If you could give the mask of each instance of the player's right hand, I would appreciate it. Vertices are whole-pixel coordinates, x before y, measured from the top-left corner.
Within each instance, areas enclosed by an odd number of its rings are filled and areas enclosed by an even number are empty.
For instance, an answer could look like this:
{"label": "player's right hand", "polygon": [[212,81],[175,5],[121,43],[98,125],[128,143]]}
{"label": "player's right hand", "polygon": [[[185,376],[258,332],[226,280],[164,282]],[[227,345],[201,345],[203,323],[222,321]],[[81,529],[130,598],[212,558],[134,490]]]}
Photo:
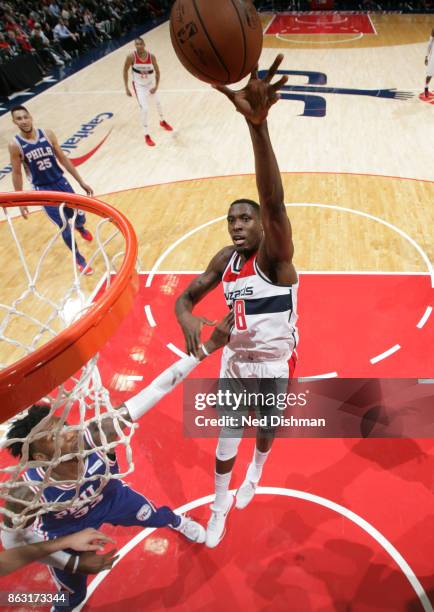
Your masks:
{"label": "player's right hand", "polygon": [[103,549],[107,542],[114,543],[113,539],[108,537],[97,530],[92,528],[87,528],[78,532],[65,536],[62,546],[65,548],[71,548],[77,551],[95,551]]}
{"label": "player's right hand", "polygon": [[27,219],[29,214],[28,207],[26,206],[20,206],[19,209],[20,207],[21,216],[25,219]]}
{"label": "player's right hand", "polygon": [[132,94],[129,88],[126,88],[126,94],[128,97],[132,97]]}
{"label": "player's right hand", "polygon": [[425,62],[424,62],[427,67],[428,63],[428,57],[426,57],[425,60]]}
{"label": "player's right hand", "polygon": [[120,557],[116,555],[117,549],[113,549],[104,554],[97,554],[94,552],[85,552],[81,553],[79,563],[76,571],[85,574],[96,574],[102,571],[110,569],[115,561]]}
{"label": "player's right hand", "polygon": [[276,58],[263,78],[259,80],[257,67],[252,70],[250,79],[247,84],[243,89],[236,91],[222,85],[214,85],[213,87],[225,95],[234,105],[237,111],[241,113],[252,124],[259,125],[265,121],[271,106],[275,104],[279,98],[278,90],[287,82],[288,78],[286,75],[281,77],[277,82],[271,84],[271,81],[277,73],[278,69],[284,58],[283,54],[279,54]]}
{"label": "player's right hand", "polygon": [[204,317],[196,317],[190,313],[186,313],[180,322],[184,334],[186,345],[186,350],[188,354],[192,354],[199,359],[199,352],[201,341],[201,332],[203,325],[208,325],[212,326],[216,325],[217,321],[211,321]]}

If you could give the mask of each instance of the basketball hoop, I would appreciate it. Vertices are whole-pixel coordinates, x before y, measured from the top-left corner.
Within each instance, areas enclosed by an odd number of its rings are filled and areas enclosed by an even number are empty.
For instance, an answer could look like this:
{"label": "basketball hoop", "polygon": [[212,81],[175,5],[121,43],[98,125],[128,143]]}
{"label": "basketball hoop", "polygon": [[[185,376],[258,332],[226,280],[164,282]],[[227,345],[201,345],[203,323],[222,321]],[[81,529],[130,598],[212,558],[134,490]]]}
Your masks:
{"label": "basketball hoop", "polygon": [[[121,232],[125,241],[125,255],[118,271],[106,257],[104,244],[100,242],[97,247],[105,264],[105,290],[101,286],[99,298],[88,304],[86,313],[71,324],[41,347],[28,353],[25,357],[0,371],[0,403],[3,420],[8,419],[24,408],[33,404],[71,376],[94,355],[98,352],[116,330],[132,306],[138,283],[135,267],[137,256],[137,240],[131,224],[127,218],[110,205],[88,197],[70,193],[66,194],[51,192],[23,192],[19,193],[0,193],[0,204],[6,211],[6,220],[14,237],[13,221],[8,212],[11,207],[22,206],[32,207],[44,205],[60,205],[66,202],[68,207],[93,213],[112,225]],[[16,243],[22,260],[24,253],[22,246]],[[72,257],[65,249],[65,262]],[[39,280],[30,275],[30,283]],[[113,282],[110,277],[115,271],[116,276]],[[81,278],[75,274],[74,283]],[[55,236],[59,241],[61,231]],[[10,308],[2,304],[2,310]],[[0,335],[0,342],[5,340]]]}
{"label": "basketball hoop", "polygon": [[[0,402],[3,422],[44,399],[48,400],[49,413],[31,432],[22,444],[22,456],[18,465],[0,468],[1,482],[0,498],[14,501],[14,489],[23,487],[22,476],[29,466],[41,469],[42,481],[25,483],[32,492],[32,498],[22,503],[23,509],[18,514],[2,509],[15,528],[23,527],[29,519],[53,510],[80,509],[85,503],[80,497],[80,486],[91,479],[86,476],[86,456],[97,451],[105,467],[93,495],[95,499],[109,479],[122,477],[134,470],[130,442],[136,425],[122,417],[112,406],[97,367],[98,352],[117,329],[131,308],[138,288],[138,279],[135,269],[137,254],[137,240],[132,226],[125,216],[111,206],[96,199],[71,193],[34,192],[0,193],[0,205],[5,211],[5,224],[0,229],[10,233],[11,245],[15,246],[23,278],[22,284],[14,294],[15,280],[20,277],[18,266],[11,283],[1,283],[0,308]],[[67,502],[47,502],[43,491],[54,482],[53,471],[61,462],[71,460],[71,454],[62,457],[60,436],[57,432],[54,456],[48,462],[31,460],[30,443],[48,434],[48,422],[54,415],[58,418],[59,428],[78,431],[78,446],[72,457],[77,459],[78,475],[74,482],[75,496]],[[86,250],[87,266],[92,265],[98,275],[86,276],[77,269],[75,241],[71,252],[63,243],[62,234],[68,223],[72,234],[79,211],[90,213],[94,240]],[[33,213],[26,221],[11,214],[11,207],[24,206],[30,209],[41,206],[59,206],[63,226],[53,230],[45,216]],[[114,473],[105,457],[121,446],[127,466],[123,473]],[[109,441],[103,432],[102,423],[109,418],[117,435],[116,441]],[[84,441],[91,425],[99,432],[98,443],[89,448]],[[37,238],[42,231],[49,236],[38,249]],[[71,218],[65,218],[65,206],[75,211]],[[30,235],[24,241],[20,234],[30,230]],[[54,284],[59,295],[53,295]],[[23,355],[16,360],[15,353]]]}

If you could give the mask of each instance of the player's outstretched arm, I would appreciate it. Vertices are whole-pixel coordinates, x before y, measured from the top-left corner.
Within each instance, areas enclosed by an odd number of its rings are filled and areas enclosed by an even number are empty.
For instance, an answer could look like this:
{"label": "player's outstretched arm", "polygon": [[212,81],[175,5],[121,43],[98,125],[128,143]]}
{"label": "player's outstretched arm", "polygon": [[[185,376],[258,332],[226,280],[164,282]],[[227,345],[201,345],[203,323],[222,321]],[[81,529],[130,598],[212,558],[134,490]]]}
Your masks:
{"label": "player's outstretched arm", "polygon": [[[239,91],[234,91],[224,86],[214,87],[229,98],[239,112],[246,118],[248,125],[254,151],[257,187],[261,206],[261,219],[264,231],[264,238],[261,244],[258,255],[258,263],[262,268],[264,260],[277,269],[277,278],[272,280],[279,282],[296,282],[296,273],[292,266],[293,251],[292,230],[286,211],[284,200],[284,192],[280,172],[270,139],[267,122],[267,117],[270,109],[279,99],[278,91],[286,81],[288,77],[284,76],[275,83],[271,83],[283,59],[283,55],[278,55],[263,79],[259,79],[256,68],[252,73],[251,77],[246,87]],[[284,264],[279,271],[279,263]]]}
{"label": "player's outstretched arm", "polygon": [[[158,403],[163,397],[169,393],[190,374],[193,369],[206,357],[228,343],[231,331],[234,324],[234,316],[231,310],[226,315],[214,329],[209,339],[200,346],[198,358],[191,354],[177,361],[159,375],[144,389],[124,403],[116,407],[122,417],[136,421],[139,419]],[[110,443],[118,439],[118,432],[110,419],[105,419],[102,425],[107,442]],[[100,429],[96,423],[92,423],[88,426],[94,442],[98,447],[101,443]],[[119,426],[123,429],[123,425],[119,421]]]}
{"label": "player's outstretched arm", "polygon": [[199,361],[228,343],[230,335],[234,322],[234,318],[233,311],[230,311],[214,329],[209,339],[201,346],[198,359],[194,355],[190,355],[176,362],[156,378],[149,386],[126,402],[124,406],[133,420],[138,420],[189,375],[192,370],[198,365]]}
{"label": "player's outstretched arm", "polygon": [[6,575],[34,561],[41,560],[51,554],[60,551],[64,549],[71,548],[77,551],[92,551],[101,550],[107,542],[114,542],[114,541],[95,529],[89,528],[79,532],[52,540],[19,546],[0,552],[0,576]]}

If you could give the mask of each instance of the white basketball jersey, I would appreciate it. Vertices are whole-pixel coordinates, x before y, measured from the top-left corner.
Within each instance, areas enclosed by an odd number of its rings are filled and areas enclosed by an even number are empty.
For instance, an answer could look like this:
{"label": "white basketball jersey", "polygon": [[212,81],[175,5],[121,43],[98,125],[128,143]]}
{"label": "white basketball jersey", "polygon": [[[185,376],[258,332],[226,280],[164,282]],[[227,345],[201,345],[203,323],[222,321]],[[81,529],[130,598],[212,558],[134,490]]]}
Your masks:
{"label": "white basketball jersey", "polygon": [[297,316],[297,297],[298,283],[290,286],[284,286],[273,284],[258,267],[256,260],[256,254],[252,256],[241,265],[239,253],[234,252],[226,268],[222,278],[223,288],[226,301],[229,307],[233,307],[235,318],[235,326],[228,345],[228,349],[240,355],[244,353],[249,359],[248,353],[254,354],[254,361],[263,361],[269,359],[278,359],[284,361],[289,359],[298,342],[298,334],[296,326]]}
{"label": "white basketball jersey", "polygon": [[135,84],[147,86],[154,86],[155,82],[155,71],[152,62],[151,52],[147,52],[146,59],[141,59],[137,53],[138,52],[134,52],[134,62],[132,66],[132,77]]}

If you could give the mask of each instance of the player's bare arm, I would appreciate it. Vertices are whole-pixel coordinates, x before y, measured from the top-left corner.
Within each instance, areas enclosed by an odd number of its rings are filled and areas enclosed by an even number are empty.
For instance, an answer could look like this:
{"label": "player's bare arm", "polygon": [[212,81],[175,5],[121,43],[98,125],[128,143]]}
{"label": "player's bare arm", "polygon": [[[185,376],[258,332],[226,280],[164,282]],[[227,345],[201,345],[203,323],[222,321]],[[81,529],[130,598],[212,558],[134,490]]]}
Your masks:
{"label": "player's bare arm", "polygon": [[[12,141],[9,145],[9,149],[10,161],[12,168],[12,178],[13,186],[15,191],[23,191],[22,163],[21,156],[19,148],[15,141]],[[27,206],[20,206],[20,211],[23,218],[27,219],[29,214]]]}
{"label": "player's bare arm", "polygon": [[74,177],[81,187],[86,193],[89,197],[93,195],[93,190],[82,178],[78,172],[75,167],[65,154],[58,142],[57,138],[52,130],[46,130],[47,135],[52,146],[57,159],[62,166]]}
{"label": "player's bare arm", "polygon": [[93,528],[88,528],[75,533],[50,540],[20,546],[0,552],[0,576],[6,575],[28,564],[46,557],[61,550],[71,548],[77,551],[94,551],[101,550],[107,542],[115,543],[112,539]]}
{"label": "player's bare arm", "polygon": [[128,80],[128,76],[129,70],[132,66],[134,62],[134,56],[133,54],[129,54],[126,59],[124,63],[123,72],[123,77],[126,95],[130,97],[132,96],[131,90],[129,89]]}
{"label": "player's bare arm", "polygon": [[268,132],[267,118],[270,107],[279,100],[278,91],[287,80],[286,75],[271,85],[273,78],[284,56],[279,54],[263,79],[259,79],[255,69],[246,87],[237,92],[223,86],[215,87],[230,99],[237,109],[247,120],[253,146],[255,159],[256,179],[261,207],[261,220],[264,232],[257,256],[258,265],[273,282],[281,284],[291,284],[297,282],[297,276],[292,260],[294,251],[291,225],[286,212],[283,187],[280,173]]}
{"label": "player's bare arm", "polygon": [[154,94],[157,90],[159,86],[160,78],[160,72],[157,60],[156,59],[155,55],[151,54],[151,59],[155,72],[155,79],[156,77],[155,86],[150,91],[151,94]]}
{"label": "player's bare arm", "polygon": [[[128,401],[116,407],[120,414],[118,424],[120,429],[126,428],[128,424],[122,422],[122,417],[129,420],[138,420],[176,386],[188,376],[197,363],[227,344],[234,324],[234,314],[230,310],[215,327],[211,334],[210,338],[199,347],[197,359],[190,356],[182,359],[175,363],[164,371],[150,384]],[[112,443],[120,437],[112,418],[103,421],[100,428],[97,423],[93,423],[88,427],[94,442],[99,447],[102,443],[101,429],[108,443]]]}
{"label": "player's bare arm", "polygon": [[194,306],[198,303],[212,290],[221,282],[222,276],[230,258],[235,250],[233,246],[229,246],[224,248],[213,257],[204,273],[195,278],[177,300],[175,310],[178,321],[184,334],[187,353],[198,357],[199,353],[201,340],[200,338],[203,325],[215,325],[215,322],[210,321],[204,317],[197,317],[192,314]]}

